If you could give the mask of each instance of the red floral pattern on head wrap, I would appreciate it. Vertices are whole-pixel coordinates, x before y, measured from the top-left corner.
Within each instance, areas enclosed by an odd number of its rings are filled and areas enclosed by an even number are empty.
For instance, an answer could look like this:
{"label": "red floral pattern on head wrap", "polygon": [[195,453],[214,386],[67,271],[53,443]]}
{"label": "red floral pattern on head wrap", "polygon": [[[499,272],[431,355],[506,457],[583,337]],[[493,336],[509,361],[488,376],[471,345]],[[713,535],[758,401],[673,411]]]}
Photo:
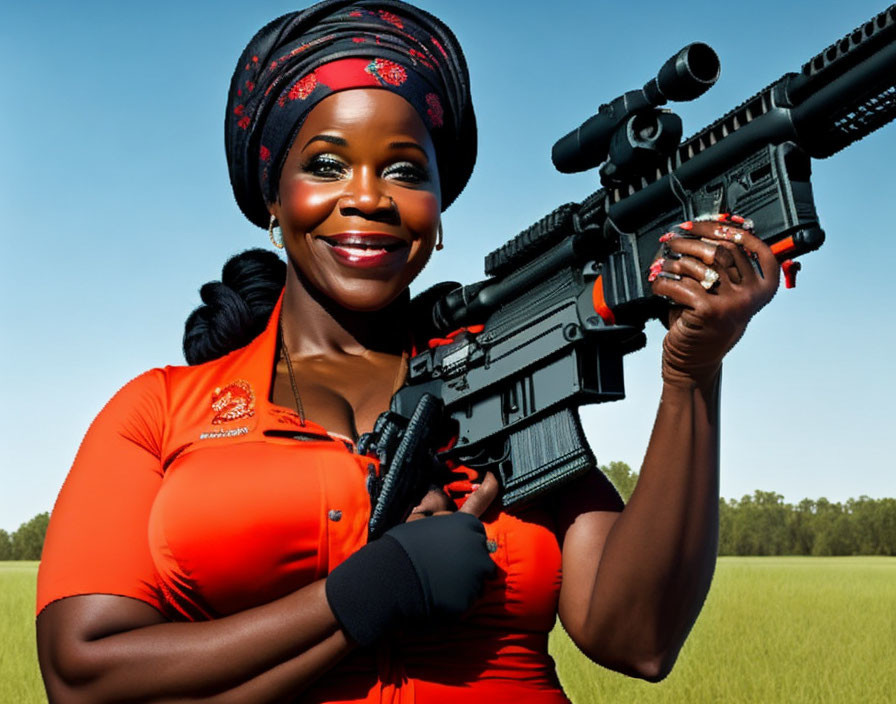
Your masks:
{"label": "red floral pattern on head wrap", "polygon": [[399,16],[393,13],[383,10],[379,10],[379,14],[380,18],[388,22],[398,28],[403,30],[404,25]]}
{"label": "red floral pattern on head wrap", "polygon": [[438,95],[434,93],[428,93],[425,98],[428,107],[427,110],[427,117],[428,115],[432,127],[438,128],[443,126],[444,111],[440,101]]}
{"label": "red floral pattern on head wrap", "polygon": [[289,100],[306,99],[312,93],[318,82],[316,73],[312,72],[298,80],[290,89],[286,96]]}
{"label": "red floral pattern on head wrap", "polygon": [[443,56],[444,58],[448,58],[448,54],[442,45],[435,37],[431,37],[432,43],[436,46]]}
{"label": "red floral pattern on head wrap", "polygon": [[370,62],[366,69],[368,73],[375,76],[382,81],[390,85],[399,86],[403,84],[407,79],[407,74],[405,69],[400,65],[394,62],[384,59],[377,58]]}

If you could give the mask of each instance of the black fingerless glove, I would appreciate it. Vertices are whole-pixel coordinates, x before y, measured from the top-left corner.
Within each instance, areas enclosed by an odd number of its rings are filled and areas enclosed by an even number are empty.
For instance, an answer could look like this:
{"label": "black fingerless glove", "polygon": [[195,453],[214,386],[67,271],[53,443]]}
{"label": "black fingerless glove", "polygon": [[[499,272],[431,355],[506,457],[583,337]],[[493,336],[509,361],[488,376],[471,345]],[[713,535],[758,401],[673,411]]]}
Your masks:
{"label": "black fingerless glove", "polygon": [[326,594],[330,607],[343,628],[352,639],[362,646],[370,645],[391,629],[404,624],[460,615],[468,609],[479,593],[485,578],[494,572],[495,565],[488,553],[484,528],[478,518],[463,512],[447,516],[436,516],[398,525],[351,556],[331,572],[326,582]]}

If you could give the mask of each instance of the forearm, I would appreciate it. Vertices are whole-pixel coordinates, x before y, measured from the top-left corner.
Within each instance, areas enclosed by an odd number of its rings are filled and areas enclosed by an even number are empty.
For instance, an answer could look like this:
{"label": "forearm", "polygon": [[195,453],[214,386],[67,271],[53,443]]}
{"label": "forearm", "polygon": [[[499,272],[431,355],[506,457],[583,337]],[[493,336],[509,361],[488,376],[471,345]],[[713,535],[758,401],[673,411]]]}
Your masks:
{"label": "forearm", "polygon": [[[73,637],[71,629],[66,636],[74,639],[74,647],[55,648],[47,642],[63,633],[53,633],[60,621],[56,619],[53,627],[38,633],[39,645],[43,641],[42,665],[52,702],[179,701],[229,702],[234,701],[272,702],[294,696],[351,650],[351,646],[328,606],[322,580],[271,603],[216,620],[185,623],[156,623],[117,632],[95,633],[84,627]],[[88,607],[76,613],[72,629],[78,630],[77,623],[92,624],[96,616]],[[94,601],[95,609],[106,609],[103,601]],[[65,600],[47,608],[63,605]]]}
{"label": "forearm", "polygon": [[711,582],[718,542],[718,426],[719,374],[700,384],[666,383],[638,483],[627,506],[609,531],[593,587],[583,634],[603,661],[637,664],[638,674],[660,677],[669,669],[699,612]]}

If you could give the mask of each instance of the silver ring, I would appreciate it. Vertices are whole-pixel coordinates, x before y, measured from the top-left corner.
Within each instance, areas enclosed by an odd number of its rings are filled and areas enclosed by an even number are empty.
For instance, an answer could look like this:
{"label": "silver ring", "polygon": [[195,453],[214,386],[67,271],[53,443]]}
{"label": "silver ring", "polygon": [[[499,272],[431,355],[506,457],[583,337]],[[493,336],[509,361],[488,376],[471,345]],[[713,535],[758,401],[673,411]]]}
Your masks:
{"label": "silver ring", "polygon": [[705,290],[710,291],[719,283],[720,275],[714,269],[707,267],[704,272],[704,274],[700,284]]}

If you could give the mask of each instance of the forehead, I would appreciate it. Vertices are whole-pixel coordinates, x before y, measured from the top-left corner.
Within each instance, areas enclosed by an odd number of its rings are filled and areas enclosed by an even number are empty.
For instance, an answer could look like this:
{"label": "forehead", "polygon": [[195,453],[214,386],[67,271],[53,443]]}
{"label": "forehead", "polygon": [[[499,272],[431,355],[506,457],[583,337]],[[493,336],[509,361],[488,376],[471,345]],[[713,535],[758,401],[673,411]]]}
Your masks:
{"label": "forehead", "polygon": [[404,98],[388,90],[372,88],[363,88],[337,92],[324,98],[308,114],[297,136],[297,141],[325,132],[349,138],[353,136],[367,138],[401,136],[410,137],[424,145],[431,146],[431,138],[419,114]]}

